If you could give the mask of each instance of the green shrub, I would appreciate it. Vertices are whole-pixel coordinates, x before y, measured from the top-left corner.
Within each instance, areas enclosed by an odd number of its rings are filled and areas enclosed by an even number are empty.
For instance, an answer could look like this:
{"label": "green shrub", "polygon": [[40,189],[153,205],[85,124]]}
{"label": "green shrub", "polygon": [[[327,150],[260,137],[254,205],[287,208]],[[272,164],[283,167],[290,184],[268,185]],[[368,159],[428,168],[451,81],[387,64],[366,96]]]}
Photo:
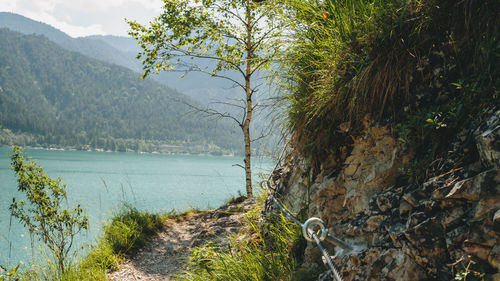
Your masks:
{"label": "green shrub", "polygon": [[163,216],[140,212],[136,209],[130,206],[126,205],[121,212],[116,215],[104,228],[104,232],[103,236],[95,246],[91,246],[88,252],[83,259],[74,258],[68,261],[69,265],[63,275],[59,274],[55,263],[49,257],[34,263],[22,276],[20,280],[47,281],[78,281],[82,280],[95,281],[106,281],[106,272],[118,270],[120,264],[124,257],[131,255],[138,249],[143,246],[148,237],[156,233],[162,226],[162,221],[166,218]]}
{"label": "green shrub", "polygon": [[18,191],[24,193],[25,199],[21,200],[14,198],[12,204],[10,205],[11,215],[19,220],[24,226],[28,228],[30,235],[35,237],[47,247],[57,262],[57,271],[58,275],[64,275],[69,264],[68,257],[75,237],[82,229],[88,229],[88,218],[83,214],[83,210],[79,205],[72,210],[63,209],[61,205],[63,201],[67,200],[66,193],[66,186],[61,184],[61,179],[55,180],[47,176],[42,169],[36,162],[32,162],[26,159],[22,154],[22,150],[18,147],[14,147],[11,157],[12,167],[16,174],[18,185]]}

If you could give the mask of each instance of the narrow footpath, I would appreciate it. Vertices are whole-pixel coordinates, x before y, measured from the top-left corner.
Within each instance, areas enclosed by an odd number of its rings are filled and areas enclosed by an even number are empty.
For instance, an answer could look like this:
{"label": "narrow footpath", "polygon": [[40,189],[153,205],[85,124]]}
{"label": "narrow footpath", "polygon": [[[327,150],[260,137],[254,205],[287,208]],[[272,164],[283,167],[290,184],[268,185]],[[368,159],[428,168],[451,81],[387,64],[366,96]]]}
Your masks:
{"label": "narrow footpath", "polygon": [[164,223],[164,228],[156,235],[133,257],[122,264],[120,270],[111,273],[107,276],[110,281],[140,280],[157,281],[176,280],[178,274],[181,273],[188,260],[192,250],[211,241],[220,242],[230,235],[238,233],[240,229],[244,214],[254,206],[255,200],[253,198],[237,203],[233,203],[225,205],[215,210],[200,212],[167,219]]}

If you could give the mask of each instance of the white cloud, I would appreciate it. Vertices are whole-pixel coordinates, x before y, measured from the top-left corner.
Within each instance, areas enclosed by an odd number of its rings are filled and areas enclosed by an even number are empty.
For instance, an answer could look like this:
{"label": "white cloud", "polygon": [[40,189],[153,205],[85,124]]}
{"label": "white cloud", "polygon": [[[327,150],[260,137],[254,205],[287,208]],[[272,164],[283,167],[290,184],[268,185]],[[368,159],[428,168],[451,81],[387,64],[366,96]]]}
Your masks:
{"label": "white cloud", "polygon": [[69,35],[73,37],[78,37],[92,35],[106,35],[107,33],[103,30],[103,26],[100,24],[93,24],[86,26],[81,26],[71,25],[65,22],[54,20],[55,21],[50,21],[38,20],[44,22],[57,28]]}
{"label": "white cloud", "polygon": [[124,21],[124,18],[131,19],[144,23],[161,13],[163,1],[159,0],[0,0],[0,11],[6,11],[20,14],[26,17],[49,24],[73,37],[102,34],[126,35],[128,28]]}
{"label": "white cloud", "polygon": [[0,4],[3,10],[6,11],[10,11],[14,10],[15,6],[15,2],[11,1],[5,1],[5,4],[4,1],[0,1]]}

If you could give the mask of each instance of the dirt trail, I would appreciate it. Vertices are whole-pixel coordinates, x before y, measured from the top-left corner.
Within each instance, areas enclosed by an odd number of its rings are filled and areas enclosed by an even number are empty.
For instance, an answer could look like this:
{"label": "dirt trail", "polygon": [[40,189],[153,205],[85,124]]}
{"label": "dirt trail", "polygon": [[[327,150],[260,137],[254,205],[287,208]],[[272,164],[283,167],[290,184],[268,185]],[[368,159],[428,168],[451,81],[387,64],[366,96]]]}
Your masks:
{"label": "dirt trail", "polygon": [[215,210],[199,213],[189,215],[182,219],[168,219],[164,225],[164,229],[155,236],[133,257],[121,265],[121,269],[108,275],[108,280],[112,281],[137,280],[157,281],[176,280],[176,276],[181,272],[192,250],[197,246],[203,245],[210,241],[218,241],[222,240],[230,234],[239,232],[240,224],[243,215],[246,211],[250,210],[255,202],[252,198],[240,203],[225,205]]}

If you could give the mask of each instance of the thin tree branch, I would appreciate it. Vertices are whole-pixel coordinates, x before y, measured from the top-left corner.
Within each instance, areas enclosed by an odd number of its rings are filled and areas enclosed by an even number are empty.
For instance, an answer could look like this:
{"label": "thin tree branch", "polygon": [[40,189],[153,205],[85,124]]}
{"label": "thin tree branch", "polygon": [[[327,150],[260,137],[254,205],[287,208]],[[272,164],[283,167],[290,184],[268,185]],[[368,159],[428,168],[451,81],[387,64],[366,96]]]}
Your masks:
{"label": "thin tree branch", "polygon": [[216,3],[214,3],[214,6],[223,11],[233,16],[237,19],[244,25],[246,25],[246,23],[245,21],[240,14],[236,13],[235,13],[229,9],[223,7]]}
{"label": "thin tree branch", "polygon": [[243,165],[239,164],[233,164],[232,166],[240,167],[241,168],[245,169],[245,167]]}
{"label": "thin tree branch", "polygon": [[249,140],[252,142],[255,142],[268,136],[271,134],[271,130],[268,131],[268,132],[264,134],[264,132],[263,134],[261,130],[261,135],[258,137],[254,139]]}
{"label": "thin tree branch", "polygon": [[185,102],[183,103],[192,108],[196,111],[206,115],[208,117],[216,117],[217,119],[226,118],[232,120],[238,124],[238,126],[242,127],[243,126],[243,122],[239,120],[228,112],[223,112],[225,113],[216,110],[212,108],[202,108]]}
{"label": "thin tree branch", "polygon": [[[174,45],[173,45],[169,48],[171,51],[175,51],[178,52],[182,54],[182,56],[180,55],[174,54],[174,57],[180,57],[184,56],[191,57],[195,58],[208,59],[216,61],[221,61],[230,65],[236,70],[240,72],[243,76],[245,73],[238,64],[227,59],[222,58],[222,57],[206,55],[203,55],[195,53],[185,50],[179,48]],[[168,58],[172,57],[172,54],[168,54]]]}
{"label": "thin tree branch", "polygon": [[277,29],[278,29],[278,27],[274,27],[270,29],[265,33],[256,41],[252,44],[251,48],[253,49],[257,49],[261,44],[263,41],[274,37],[275,36],[267,36],[270,34]]}
{"label": "thin tree branch", "polygon": [[222,78],[220,79],[225,79],[232,82],[233,83],[237,86],[242,87],[240,88],[245,89],[245,86],[241,83],[234,79],[228,76],[220,75],[219,74],[203,70],[200,68],[196,69],[195,67],[195,69],[191,69],[188,71],[194,71],[202,73],[209,75],[213,77]]}
{"label": "thin tree branch", "polygon": [[210,103],[212,104],[224,105],[229,106],[236,107],[241,109],[246,110],[246,106],[244,106],[232,103],[226,102],[219,101],[215,102]]}

